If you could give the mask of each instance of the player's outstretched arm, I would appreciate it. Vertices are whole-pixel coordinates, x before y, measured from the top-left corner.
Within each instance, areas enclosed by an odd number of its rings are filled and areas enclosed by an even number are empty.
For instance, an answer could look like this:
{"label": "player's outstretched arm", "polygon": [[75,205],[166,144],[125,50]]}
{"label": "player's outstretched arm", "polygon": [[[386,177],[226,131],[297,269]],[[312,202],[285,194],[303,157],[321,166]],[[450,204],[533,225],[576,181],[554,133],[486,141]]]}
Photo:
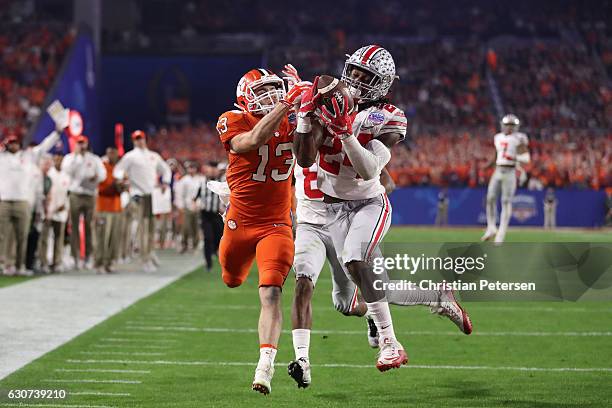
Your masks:
{"label": "player's outstretched arm", "polygon": [[396,185],[390,174],[386,168],[383,168],[381,172],[380,179],[381,184],[382,184],[385,189],[386,194],[390,194],[391,193],[395,190],[396,186]]}
{"label": "player's outstretched arm", "polygon": [[301,95],[311,84],[306,82],[302,82],[294,85],[292,89],[288,92],[284,99],[279,102],[275,107],[258,122],[252,130],[238,135],[231,139],[230,144],[230,148],[236,153],[243,153],[254,150],[267,143],[278,129],[280,124],[283,119],[294,105],[299,102]]}
{"label": "player's outstretched arm", "polygon": [[243,153],[257,149],[261,146],[268,142],[278,128],[282,120],[287,114],[290,108],[288,106],[279,103],[255,125],[253,129],[247,132],[238,135],[231,139],[230,144],[231,150],[237,153]]}
{"label": "player's outstretched arm", "polygon": [[312,86],[305,91],[301,98],[301,103],[298,112],[298,117],[296,133],[294,137],[294,152],[298,165],[304,168],[310,167],[315,161],[319,144],[317,142],[322,134],[322,129],[317,121],[312,121],[314,114],[316,100],[319,96],[317,88],[318,80],[317,76],[313,82]]}

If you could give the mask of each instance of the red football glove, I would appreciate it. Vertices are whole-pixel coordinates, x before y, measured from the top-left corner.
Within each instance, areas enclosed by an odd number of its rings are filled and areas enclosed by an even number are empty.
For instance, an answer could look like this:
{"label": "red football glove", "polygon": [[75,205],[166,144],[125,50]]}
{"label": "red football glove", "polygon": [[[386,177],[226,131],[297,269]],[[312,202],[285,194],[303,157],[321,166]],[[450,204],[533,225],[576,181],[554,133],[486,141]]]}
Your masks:
{"label": "red football glove", "polygon": [[343,94],[343,108],[341,109],[336,99],[332,98],[332,104],[334,109],[333,113],[328,110],[326,106],[321,106],[321,115],[320,117],[324,124],[331,134],[342,139],[352,134],[352,129],[353,119],[348,110],[348,98]]}
{"label": "red football glove", "polygon": [[282,103],[291,108],[292,107],[300,102],[302,93],[312,86],[312,83],[308,81],[302,81],[295,84],[287,93],[283,100],[279,101]]}
{"label": "red football glove", "polygon": [[318,76],[314,78],[314,83],[302,94],[301,103],[298,113],[298,117],[310,117],[316,108],[316,104],[317,100],[320,96],[318,92],[317,86],[319,78]]}

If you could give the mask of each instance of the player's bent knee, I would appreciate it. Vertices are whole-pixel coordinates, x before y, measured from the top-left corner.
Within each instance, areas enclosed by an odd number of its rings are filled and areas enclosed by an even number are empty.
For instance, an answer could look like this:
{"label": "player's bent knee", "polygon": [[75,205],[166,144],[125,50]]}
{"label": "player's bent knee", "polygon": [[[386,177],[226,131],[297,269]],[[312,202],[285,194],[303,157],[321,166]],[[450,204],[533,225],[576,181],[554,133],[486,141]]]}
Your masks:
{"label": "player's bent knee", "polygon": [[234,288],[239,286],[244,282],[245,278],[239,277],[223,272],[222,275],[223,282],[230,288]]}

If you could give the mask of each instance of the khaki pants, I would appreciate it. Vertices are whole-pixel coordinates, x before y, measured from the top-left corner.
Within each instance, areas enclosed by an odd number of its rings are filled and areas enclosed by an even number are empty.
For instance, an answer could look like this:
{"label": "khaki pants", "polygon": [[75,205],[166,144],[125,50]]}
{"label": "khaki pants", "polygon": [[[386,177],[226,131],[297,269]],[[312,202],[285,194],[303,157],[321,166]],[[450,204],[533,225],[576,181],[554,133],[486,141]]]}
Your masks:
{"label": "khaki pants", "polygon": [[53,257],[52,266],[57,267],[62,264],[64,241],[65,223],[59,221],[45,220],[43,224],[38,247],[38,255],[41,267],[46,267],[48,263],[47,251],[50,233],[51,231],[53,234]]}
{"label": "khaki pants", "polygon": [[133,255],[133,239],[132,228],[133,222],[137,215],[138,211],[138,204],[132,201],[131,200],[123,210],[120,216],[121,218],[121,225],[119,255],[121,259],[125,259]]}
{"label": "khaki pants", "polygon": [[544,205],[544,228],[547,229],[552,229],[556,228],[556,203],[552,202],[554,203],[545,202]]}
{"label": "khaki pants", "polygon": [[14,244],[16,248],[15,265],[17,269],[24,267],[26,254],[27,238],[30,225],[31,214],[30,207],[27,201],[0,201],[0,228],[2,232],[4,248],[3,247],[5,262],[8,267],[10,261],[12,249]]}
{"label": "khaki pants", "polygon": [[72,226],[70,239],[71,247],[71,252],[74,259],[80,259],[80,242],[79,225],[80,217],[82,214],[84,219],[85,239],[85,259],[89,259],[93,253],[92,230],[91,232],[95,205],[95,197],[90,195],[82,194],[70,193],[70,217]]}
{"label": "khaki pants", "polygon": [[155,218],[152,211],[152,200],[151,195],[146,195],[144,196],[134,197],[134,198],[138,205],[138,209],[137,218],[139,231],[140,251],[141,258],[144,263],[151,261],[151,253],[153,249],[155,229]]}
{"label": "khaki pants", "polygon": [[100,212],[96,214],[95,230],[96,236],[95,267],[110,267],[113,262],[117,259],[119,252],[120,237],[122,228],[121,227],[122,216],[120,212]]}
{"label": "khaki pants", "polygon": [[188,249],[189,238],[191,238],[194,250],[198,246],[199,242],[199,224],[198,220],[199,216],[199,211],[184,210],[183,227],[183,239],[182,243],[183,249]]}

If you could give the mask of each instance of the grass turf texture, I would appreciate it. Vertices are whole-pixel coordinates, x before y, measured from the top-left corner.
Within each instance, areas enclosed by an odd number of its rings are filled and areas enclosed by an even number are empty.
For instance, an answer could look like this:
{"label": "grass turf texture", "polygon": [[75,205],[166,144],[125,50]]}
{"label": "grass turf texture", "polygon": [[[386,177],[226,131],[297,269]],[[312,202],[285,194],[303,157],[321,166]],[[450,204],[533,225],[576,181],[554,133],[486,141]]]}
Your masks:
{"label": "grass turf texture", "polygon": [[[257,283],[255,270],[243,287],[231,290],[224,287],[216,267],[211,274],[198,270],[95,327],[72,341],[37,360],[0,382],[0,390],[40,388],[65,389],[69,392],[90,392],[128,394],[119,396],[99,395],[73,395],[62,401],[27,401],[32,404],[134,407],[293,407],[297,406],[370,407],[374,405],[424,407],[603,407],[612,404],[612,371],[516,371],[500,367],[575,368],[612,368],[612,302],[549,303],[473,303],[466,305],[475,325],[473,336],[462,335],[448,320],[433,316],[423,307],[392,307],[396,331],[410,357],[410,368],[381,373],[374,368],[376,352],[367,346],[364,319],[342,316],[333,309],[330,293],[331,283],[328,271],[322,273],[313,300],[314,330],[311,341],[311,358],[313,365],[313,386],[299,391],[286,372],[286,363],[293,358],[289,314],[294,285],[292,277],[287,280],[283,297],[284,321],[271,395],[266,397],[249,390],[258,355],[257,322],[258,314]],[[483,231],[472,229],[425,229],[393,228],[386,241],[475,241]],[[508,241],[610,241],[607,233],[585,232],[548,233],[533,231],[510,231]],[[598,332],[589,336],[543,335],[541,333]],[[76,382],[79,380],[130,381],[135,383]],[[134,370],[138,372],[67,371],[63,370]],[[440,368],[440,366],[474,366],[482,368],[464,369]],[[322,364],[343,364],[355,367],[323,367]],[[515,335],[528,332],[540,335]],[[0,398],[0,406],[8,400]],[[225,330],[245,329],[238,332]]]}

